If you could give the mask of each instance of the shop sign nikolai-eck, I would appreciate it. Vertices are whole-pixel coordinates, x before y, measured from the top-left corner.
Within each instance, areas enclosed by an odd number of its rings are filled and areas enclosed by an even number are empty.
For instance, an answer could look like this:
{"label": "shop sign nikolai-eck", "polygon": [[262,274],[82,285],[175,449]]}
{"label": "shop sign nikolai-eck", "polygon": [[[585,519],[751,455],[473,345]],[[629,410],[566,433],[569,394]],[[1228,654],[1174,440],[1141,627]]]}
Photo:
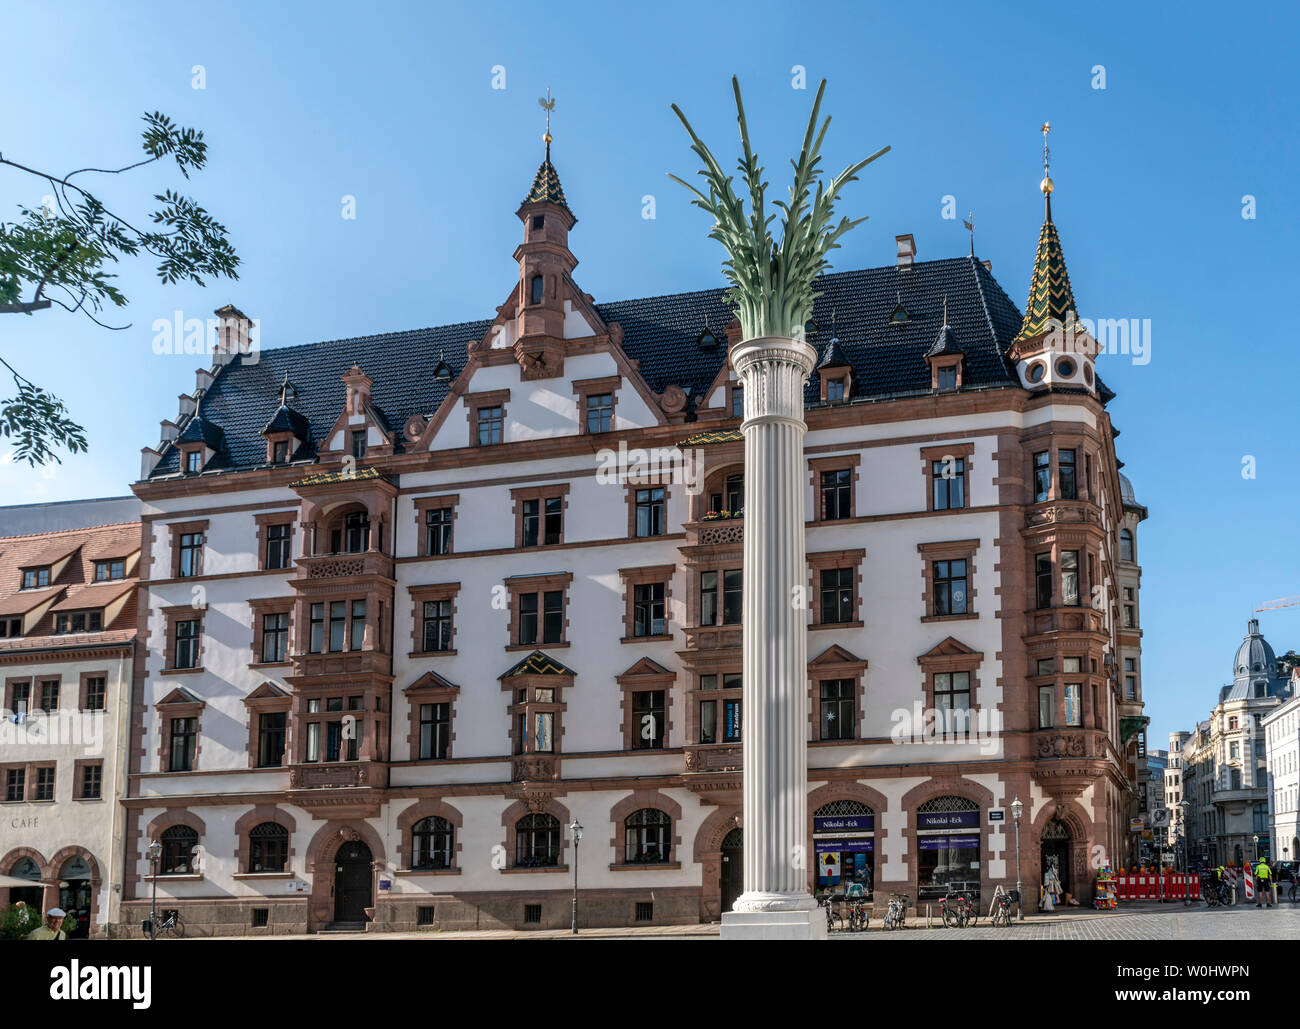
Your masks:
{"label": "shop sign nikolai-eck", "polygon": [[980,823],[980,815],[977,811],[935,812],[918,812],[917,819],[917,828],[921,830],[932,829],[977,828]]}
{"label": "shop sign nikolai-eck", "polygon": [[814,833],[852,831],[874,831],[874,814],[860,814],[841,816],[814,816]]}

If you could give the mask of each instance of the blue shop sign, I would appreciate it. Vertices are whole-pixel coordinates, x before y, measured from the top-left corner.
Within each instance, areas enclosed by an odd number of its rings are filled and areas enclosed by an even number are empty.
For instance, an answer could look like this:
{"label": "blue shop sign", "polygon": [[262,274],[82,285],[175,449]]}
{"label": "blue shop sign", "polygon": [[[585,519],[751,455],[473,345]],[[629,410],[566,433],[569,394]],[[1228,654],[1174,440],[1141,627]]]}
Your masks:
{"label": "blue shop sign", "polygon": [[980,825],[979,811],[936,812],[918,812],[917,829],[934,829],[976,828]]}
{"label": "blue shop sign", "polygon": [[863,839],[814,840],[814,854],[833,853],[874,853],[874,839],[870,838]]}
{"label": "blue shop sign", "polygon": [[874,814],[862,814],[843,816],[814,816],[814,833],[845,831],[874,831]]}
{"label": "blue shop sign", "polygon": [[971,848],[978,848],[980,841],[978,836],[952,835],[954,836],[923,836],[918,839],[918,846],[920,850],[937,850]]}

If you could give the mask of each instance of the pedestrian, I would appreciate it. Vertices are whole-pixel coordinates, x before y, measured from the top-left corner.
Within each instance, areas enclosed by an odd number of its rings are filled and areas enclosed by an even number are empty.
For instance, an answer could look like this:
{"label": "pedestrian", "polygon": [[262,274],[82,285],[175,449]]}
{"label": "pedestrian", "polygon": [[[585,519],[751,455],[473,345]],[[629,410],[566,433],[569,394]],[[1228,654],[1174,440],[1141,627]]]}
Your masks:
{"label": "pedestrian", "polygon": [[1273,896],[1271,890],[1271,871],[1265,858],[1261,857],[1255,869],[1256,887],[1256,906],[1261,907],[1264,900],[1267,896],[1267,906],[1271,909],[1274,905]]}
{"label": "pedestrian", "polygon": [[61,927],[66,915],[62,909],[55,907],[46,911],[45,924],[26,936],[26,940],[66,940],[66,934]]}

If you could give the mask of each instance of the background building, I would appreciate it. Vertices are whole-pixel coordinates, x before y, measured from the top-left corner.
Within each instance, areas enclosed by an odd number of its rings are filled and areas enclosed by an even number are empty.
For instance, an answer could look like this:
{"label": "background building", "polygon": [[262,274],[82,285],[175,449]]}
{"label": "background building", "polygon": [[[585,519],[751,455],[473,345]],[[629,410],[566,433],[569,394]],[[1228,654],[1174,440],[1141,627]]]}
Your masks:
{"label": "background building", "polygon": [[1184,792],[1191,805],[1189,835],[1194,851],[1210,864],[1240,864],[1243,857],[1274,856],[1270,834],[1270,791],[1266,761],[1266,742],[1262,724],[1265,717],[1293,694],[1290,682],[1280,673],[1273,649],[1259,632],[1258,620],[1251,619],[1244,639],[1233,660],[1234,682],[1221,688],[1218,702],[1207,722],[1200,723],[1182,747]]}
{"label": "background building", "polygon": [[[495,314],[475,323],[263,351],[247,361],[249,319],[234,307],[221,308],[220,354],[144,458],[140,496],[148,544],[139,612],[149,640],[135,683],[126,924],[147,909],[150,840],[164,848],[158,892],[195,933],[299,931],[327,926],[564,926],[575,850],[567,825],[581,822],[583,924],[716,920],[740,891],[745,828],[741,822],[743,397],[727,358],[740,330],[721,290],[603,303],[580,290],[567,234],[575,223],[548,151],[518,214],[524,229]],[[1142,710],[1137,622],[1122,631],[1121,580],[1136,594],[1135,505],[1119,474],[1108,402],[1086,335],[1060,348],[1075,305],[1049,200],[1024,315],[974,256],[919,262],[913,237],[899,237],[896,266],[826,275],[806,335],[821,357],[807,388],[806,470],[809,747],[808,880],[817,889],[851,878],[925,899],[958,882],[986,890],[1018,878],[1012,800],[1024,802],[1020,871],[1031,898],[1049,861],[1072,894],[1091,896],[1094,854],[1122,855],[1138,792]],[[1120,677],[1123,654],[1135,661],[1131,693]]]}
{"label": "background building", "polygon": [[[0,873],[31,881],[31,886],[0,889],[0,904],[23,900],[36,909],[60,906],[79,920],[73,936],[102,935],[118,920],[123,878],[124,810],[118,803],[125,790],[128,704],[135,667],[136,609],[135,589],[141,542],[139,521],[90,528],[0,538],[0,665],[4,674],[3,722],[0,728]],[[91,521],[112,514],[81,511],[76,517]],[[59,505],[61,516],[72,513],[71,505]]]}
{"label": "background building", "polygon": [[1168,816],[1168,804],[1165,787],[1169,756],[1167,751],[1155,749],[1147,751],[1146,758],[1147,778],[1145,807],[1149,816],[1147,820],[1152,832],[1152,850],[1163,851],[1170,840]]}
{"label": "background building", "polygon": [[[1184,731],[1177,731],[1169,733],[1169,745],[1165,775],[1165,802],[1169,812],[1170,841],[1180,846],[1185,836],[1182,802],[1184,801],[1183,770],[1184,747],[1191,733]],[[1177,859],[1182,860],[1181,851]]]}
{"label": "background building", "polygon": [[1300,747],[1300,692],[1296,688],[1300,683],[1300,669],[1292,668],[1290,685],[1291,697],[1263,717],[1261,724],[1265,736],[1270,799],[1270,834],[1274,844],[1274,855],[1283,860],[1300,861]]}

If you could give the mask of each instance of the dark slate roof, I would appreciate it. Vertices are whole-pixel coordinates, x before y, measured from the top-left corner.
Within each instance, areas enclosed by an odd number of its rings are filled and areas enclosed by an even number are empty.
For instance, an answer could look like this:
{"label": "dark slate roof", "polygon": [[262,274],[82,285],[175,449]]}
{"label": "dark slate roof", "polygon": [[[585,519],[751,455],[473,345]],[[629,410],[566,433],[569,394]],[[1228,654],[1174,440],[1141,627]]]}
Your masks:
{"label": "dark slate roof", "polygon": [[846,366],[851,364],[839,343],[838,337],[834,337],[825,345],[820,359],[816,366],[817,369]]}
{"label": "dark slate roof", "polygon": [[[853,373],[851,399],[862,403],[930,392],[930,373],[925,356],[943,323],[943,297],[947,297],[949,322],[965,353],[964,390],[1020,387],[1003,355],[1020,329],[1021,314],[987,269],[974,257],[918,262],[903,270],[893,266],[828,274],[820,279],[812,319],[817,326],[807,340],[821,353],[833,337]],[[483,338],[492,322],[487,320],[264,350],[249,357],[240,355],[218,372],[202,401],[203,423],[224,428],[224,442],[204,470],[209,473],[265,465],[266,449],[262,432],[267,414],[279,405],[281,383],[287,373],[295,386],[296,406],[314,434],[295,457],[308,460],[341,411],[345,394],[341,376],[357,363],[373,381],[371,403],[400,446],[402,429],[411,415],[431,416],[447,395],[451,384],[433,375],[440,359],[455,369],[465,368],[467,341]],[[675,383],[688,393],[691,415],[717,377],[727,357],[722,328],[734,319],[723,288],[595,305],[602,319],[622,325],[624,350],[638,362],[649,387],[658,393]],[[168,446],[151,477],[175,474],[180,470],[176,448]],[[724,345],[702,350],[698,340],[707,323]],[[815,373],[808,384],[806,404],[820,406],[820,386]],[[891,324],[889,318],[900,298],[911,317],[905,324]]]}
{"label": "dark slate roof", "polygon": [[263,430],[263,434],[287,431],[293,433],[299,440],[306,440],[309,436],[310,432],[308,419],[301,413],[286,405],[281,405],[276,411],[271,420]]}
{"label": "dark slate roof", "polygon": [[224,433],[220,425],[213,421],[210,414],[205,415],[201,411],[188,419],[183,430],[178,434],[177,443],[192,443],[201,442],[213,450],[219,452],[222,447]]}
{"label": "dark slate roof", "polygon": [[927,358],[954,354],[959,355],[964,354],[964,350],[957,341],[955,331],[946,321],[941,327],[934,342],[925,354]]}
{"label": "dark slate roof", "polygon": [[549,655],[538,651],[534,651],[500,675],[498,679],[504,679],[520,675],[539,675],[576,677],[577,673],[570,668]]}

